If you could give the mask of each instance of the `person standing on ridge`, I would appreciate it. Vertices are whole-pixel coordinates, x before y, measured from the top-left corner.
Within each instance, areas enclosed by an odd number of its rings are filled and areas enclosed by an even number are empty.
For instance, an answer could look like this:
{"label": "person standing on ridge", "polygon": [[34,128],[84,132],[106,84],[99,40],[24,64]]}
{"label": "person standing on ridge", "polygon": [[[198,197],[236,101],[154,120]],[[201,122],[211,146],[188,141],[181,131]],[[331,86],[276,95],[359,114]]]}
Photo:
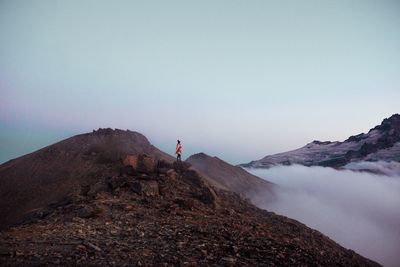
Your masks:
{"label": "person standing on ridge", "polygon": [[180,140],[177,140],[176,150],[177,160],[177,161],[181,161],[182,150],[182,146],[180,142]]}

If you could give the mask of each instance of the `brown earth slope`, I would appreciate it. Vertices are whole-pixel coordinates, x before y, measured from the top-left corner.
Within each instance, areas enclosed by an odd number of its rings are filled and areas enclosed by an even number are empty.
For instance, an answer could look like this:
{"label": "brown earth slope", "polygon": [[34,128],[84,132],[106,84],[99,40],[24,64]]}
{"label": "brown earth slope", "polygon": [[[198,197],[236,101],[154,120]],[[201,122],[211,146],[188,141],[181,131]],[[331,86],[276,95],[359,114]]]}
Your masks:
{"label": "brown earth slope", "polygon": [[77,266],[247,266],[379,266],[379,265],[353,252],[342,247],[320,233],[294,220],[257,208],[237,195],[227,191],[213,189],[210,185],[185,163],[169,163],[161,161],[154,161],[145,156],[137,157],[133,156],[124,162],[136,168],[126,167],[123,172],[97,173],[96,183],[81,187],[81,191],[73,194],[63,203],[52,205],[38,211],[24,224],[0,232],[0,266]]}
{"label": "brown earth slope", "polygon": [[203,153],[199,153],[191,156],[185,161],[190,163],[194,169],[198,171],[202,174],[214,185],[220,188],[234,192],[251,200],[256,203],[259,198],[263,198],[264,202],[266,197],[273,197],[273,190],[274,184],[264,180],[247,172],[240,167],[231,165],[217,157],[212,157]]}
{"label": "brown earth slope", "polygon": [[143,153],[162,160],[170,161],[174,159],[150,144],[146,137],[137,132],[107,129],[100,129],[89,133],[75,136],[0,165],[0,229],[5,226],[19,221],[27,214],[48,204],[60,202],[69,194],[83,185],[91,183],[96,180],[99,174],[105,175],[120,167],[119,163],[121,158],[128,154],[138,154]]}

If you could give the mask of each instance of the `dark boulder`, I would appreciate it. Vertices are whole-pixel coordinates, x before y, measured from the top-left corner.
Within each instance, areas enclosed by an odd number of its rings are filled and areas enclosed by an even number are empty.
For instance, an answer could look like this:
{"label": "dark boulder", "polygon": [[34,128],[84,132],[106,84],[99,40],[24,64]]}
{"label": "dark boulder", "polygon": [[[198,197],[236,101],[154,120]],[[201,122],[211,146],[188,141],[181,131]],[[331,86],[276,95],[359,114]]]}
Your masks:
{"label": "dark boulder", "polygon": [[131,184],[130,189],[132,192],[148,197],[154,197],[159,195],[160,194],[159,185],[156,181],[146,181],[140,180],[142,181],[135,181]]}

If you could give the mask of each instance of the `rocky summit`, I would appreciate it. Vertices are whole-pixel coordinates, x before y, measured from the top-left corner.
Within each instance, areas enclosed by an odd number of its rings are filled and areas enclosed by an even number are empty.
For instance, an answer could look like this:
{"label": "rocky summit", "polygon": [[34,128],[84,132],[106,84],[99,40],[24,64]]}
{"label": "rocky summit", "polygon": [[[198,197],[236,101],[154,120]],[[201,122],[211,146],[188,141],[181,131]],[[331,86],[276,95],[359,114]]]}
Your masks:
{"label": "rocky summit", "polygon": [[[111,132],[107,130],[73,138],[29,156],[10,161],[20,171],[21,166],[30,166],[25,159],[36,160],[36,169],[25,169],[33,172],[30,176],[42,178],[43,184],[29,179],[19,181],[27,183],[23,189],[33,183],[39,190],[28,196],[35,205],[34,209],[25,209],[29,203],[17,201],[14,208],[19,210],[18,220],[0,230],[0,266],[179,266],[380,266],[378,264],[342,247],[327,237],[297,221],[257,208],[237,193],[214,186],[186,162],[174,162],[153,147],[138,134],[130,132]],[[58,198],[49,198],[41,192],[49,192],[53,180],[68,189],[56,191]],[[71,177],[64,173],[69,164],[87,167],[79,169],[81,175]],[[10,170],[10,162],[0,166],[8,171],[1,173],[0,179],[7,179],[6,173],[17,179],[23,179]],[[74,154],[78,159],[55,164],[51,158],[57,160]],[[51,150],[53,155],[44,159],[50,164],[45,169],[37,156],[45,157]],[[114,153],[102,150],[109,140],[113,140]],[[78,152],[77,140],[88,145],[83,147],[84,153]],[[142,153],[133,148],[135,143],[145,145],[139,150],[151,153]],[[130,145],[130,150],[118,148],[120,144]],[[6,216],[14,213],[9,209],[1,211]],[[1,197],[7,197],[5,190],[0,187]],[[90,153],[95,142],[97,148],[95,154]],[[14,194],[22,189],[14,188]],[[125,142],[118,142],[119,137]],[[135,141],[134,136],[141,139]]]}
{"label": "rocky summit", "polygon": [[323,142],[319,141],[314,141],[298,149],[273,155],[269,155],[259,160],[256,160],[246,164],[242,164],[243,167],[260,168],[268,168],[275,165],[284,165],[299,164],[307,166],[318,166],[341,167],[353,162],[366,161],[395,161],[400,162],[400,114],[395,114],[390,117],[383,120],[381,124],[373,128],[367,133],[363,133],[353,136],[342,142],[337,141],[333,142],[327,141]]}
{"label": "rocky summit", "polygon": [[100,128],[94,132],[77,135],[21,157],[8,161],[0,166],[0,228],[18,222],[37,209],[50,204],[59,203],[68,195],[73,193],[82,186],[89,185],[96,182],[99,175],[105,175],[115,173],[121,166],[121,159],[128,154],[147,154],[154,158],[172,162],[173,158],[150,144],[146,137],[139,133],[131,131],[104,129]]}

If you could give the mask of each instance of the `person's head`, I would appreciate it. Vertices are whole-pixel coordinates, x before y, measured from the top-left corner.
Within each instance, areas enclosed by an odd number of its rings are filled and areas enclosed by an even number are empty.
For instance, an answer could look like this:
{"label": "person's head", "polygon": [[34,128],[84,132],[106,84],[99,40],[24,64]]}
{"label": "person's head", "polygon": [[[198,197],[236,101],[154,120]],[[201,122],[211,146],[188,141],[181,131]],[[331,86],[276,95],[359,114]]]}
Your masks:
{"label": "person's head", "polygon": [[180,144],[180,140],[177,140],[177,143]]}

